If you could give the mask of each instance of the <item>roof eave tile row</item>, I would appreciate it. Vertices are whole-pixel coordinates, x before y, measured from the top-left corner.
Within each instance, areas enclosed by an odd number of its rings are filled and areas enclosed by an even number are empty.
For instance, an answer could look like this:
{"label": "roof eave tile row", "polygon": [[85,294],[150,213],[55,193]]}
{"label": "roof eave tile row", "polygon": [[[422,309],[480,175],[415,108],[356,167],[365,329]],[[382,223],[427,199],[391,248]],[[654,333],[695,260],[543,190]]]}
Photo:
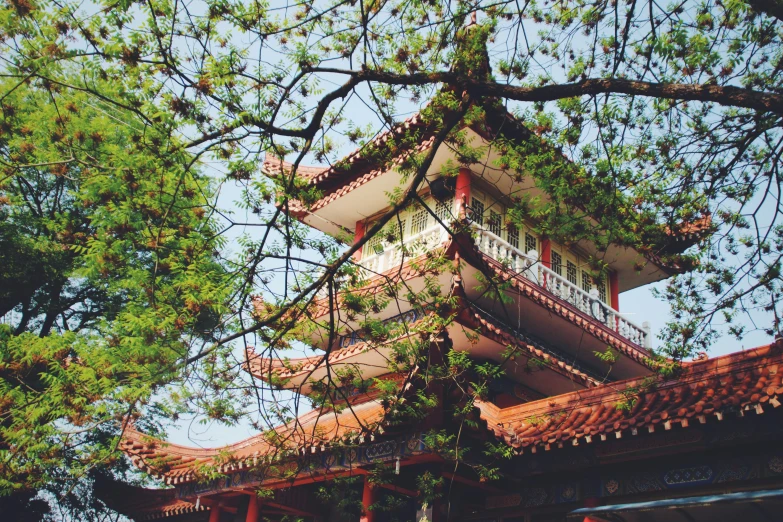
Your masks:
{"label": "roof eave tile row", "polygon": [[211,510],[208,506],[202,505],[196,506],[196,504],[182,500],[176,500],[161,506],[141,513],[134,518],[140,520],[156,520],[170,517]]}
{"label": "roof eave tile row", "polygon": [[[315,453],[337,446],[375,440],[376,435],[382,435],[391,421],[384,406],[377,399],[377,394],[370,394],[364,402],[350,401],[350,406],[338,413],[332,410],[314,410],[303,415],[293,422],[275,429],[283,437],[285,444],[278,445],[269,442],[264,435],[255,436],[222,448],[194,448],[177,445],[154,439],[131,428],[126,429],[119,447],[141,471],[162,479],[169,485],[176,485],[199,480],[201,476],[198,467],[207,467],[211,473],[225,474],[244,470],[255,469],[271,461],[283,461],[302,454]],[[415,387],[409,380],[401,385],[400,401]],[[298,430],[295,434],[287,433],[286,429]],[[228,461],[219,463],[226,456],[230,456]]]}
{"label": "roof eave tile row", "polygon": [[490,403],[479,403],[481,416],[495,434],[519,451],[557,448],[620,438],[626,434],[636,435],[644,431],[652,433],[659,427],[668,430],[678,423],[683,429],[697,423],[704,424],[711,415],[721,421],[730,410],[741,416],[748,410],[761,415],[769,405],[777,409],[783,394],[783,341],[779,340],[771,345],[703,361],[686,363],[680,378],[651,383],[640,377],[502,409]]}

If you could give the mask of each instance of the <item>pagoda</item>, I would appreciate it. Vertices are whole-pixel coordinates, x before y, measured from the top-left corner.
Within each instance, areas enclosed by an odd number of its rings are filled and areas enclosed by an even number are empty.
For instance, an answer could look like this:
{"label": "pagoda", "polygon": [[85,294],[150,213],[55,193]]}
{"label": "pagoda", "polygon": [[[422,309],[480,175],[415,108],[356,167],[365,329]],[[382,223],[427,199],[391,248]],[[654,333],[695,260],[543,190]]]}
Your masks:
{"label": "pagoda", "polygon": [[[516,195],[547,199],[532,173],[522,174],[502,164],[495,142],[547,145],[495,100],[474,100],[484,117],[460,123],[457,131],[482,154],[468,162],[446,143],[435,147],[437,127],[421,114],[416,114],[330,167],[298,167],[295,172],[320,194],[316,202],[289,202],[289,215],[326,234],[363,243],[352,260],[361,283],[317,298],[307,311],[314,326],[302,334],[317,355],[298,359],[272,360],[249,350],[245,370],[268,384],[319,398],[327,392],[340,395],[290,422],[236,444],[214,449],[191,448],[156,440],[128,427],[120,447],[140,469],[161,480],[167,489],[153,490],[105,485],[106,503],[136,520],[212,522],[278,520],[328,522],[347,518],[318,493],[348,477],[342,494],[361,503],[355,521],[384,522],[392,520],[542,522],[573,520],[708,520],[750,516],[755,520],[777,520],[776,507],[783,499],[783,454],[776,444],[783,432],[779,395],[783,394],[783,342],[710,359],[686,362],[675,376],[659,377],[651,353],[652,329],[623,315],[620,293],[665,279],[685,269],[675,259],[710,230],[708,219],[668,229],[659,244],[644,251],[621,245],[599,246],[588,241],[565,245],[538,233],[536,222],[510,217]],[[479,466],[487,444],[508,446],[512,456],[498,463],[498,480],[487,481],[471,466],[457,466],[432,444],[432,433],[457,431],[449,415],[455,399],[445,386],[417,377],[429,367],[420,363],[401,373],[397,353],[402,342],[424,351],[429,365],[441,364],[451,352],[498,365],[503,370],[473,404],[472,417],[480,428],[467,427],[459,433]],[[431,152],[433,159],[416,194],[417,203],[404,208],[390,222],[393,230],[365,237],[391,205],[386,195],[406,182],[401,166],[410,155]],[[390,287],[407,289],[389,303],[366,314],[350,312],[351,298],[385,295]],[[399,406],[423,391],[435,397],[437,403],[422,415],[402,416]],[[295,166],[269,154],[262,168],[270,178],[290,175]],[[419,477],[425,474],[443,480],[434,500],[421,491]],[[367,324],[391,325],[393,334],[378,340]],[[432,307],[423,296],[435,288],[447,299]],[[351,376],[345,386],[327,386],[344,372]],[[385,481],[374,480],[378,465],[390,471]],[[591,268],[596,257],[605,264],[600,276]]]}

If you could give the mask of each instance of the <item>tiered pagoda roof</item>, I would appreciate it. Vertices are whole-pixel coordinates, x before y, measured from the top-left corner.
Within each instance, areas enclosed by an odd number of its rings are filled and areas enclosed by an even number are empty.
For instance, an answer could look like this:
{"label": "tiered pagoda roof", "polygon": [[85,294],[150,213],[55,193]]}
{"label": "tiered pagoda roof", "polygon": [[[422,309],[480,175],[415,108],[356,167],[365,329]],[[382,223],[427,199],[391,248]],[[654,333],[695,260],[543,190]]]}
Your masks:
{"label": "tiered pagoda roof", "polygon": [[[679,376],[667,379],[651,377],[609,383],[501,409],[490,402],[477,402],[479,416],[494,435],[522,453],[526,453],[587,444],[610,444],[617,439],[655,432],[683,429],[732,418],[739,422],[745,417],[777,412],[783,390],[783,339],[769,345],[711,359],[685,363]],[[219,473],[227,474],[238,471],[255,469],[265,458],[280,452],[279,447],[271,442],[268,435],[260,435],[225,447],[208,449],[192,448],[152,439],[130,428],[119,446],[140,469],[161,478],[168,484],[178,485],[199,480],[201,466],[211,466]],[[313,411],[276,430],[277,435],[289,438],[290,458],[322,452],[326,446],[339,447],[344,442],[362,443],[383,435],[387,409],[370,393],[353,399],[351,406],[340,411]],[[175,513],[194,509],[194,505],[167,497],[155,500],[158,508]]]}
{"label": "tiered pagoda roof", "polygon": [[[647,350],[624,337],[529,279],[480,251],[467,232],[458,232],[439,247],[406,262],[381,274],[372,275],[364,287],[350,291],[366,295],[384,292],[390,283],[409,282],[423,275],[424,259],[440,252],[458,267],[463,260],[485,276],[490,276],[509,283],[509,288],[547,313],[554,315],[581,329],[599,342],[611,347],[633,362],[638,370],[652,368],[653,363]],[[298,379],[328,361],[322,356],[317,355],[287,362],[253,358],[254,375],[267,379],[272,374],[298,384]],[[572,375],[578,383],[591,387],[596,381],[563,360],[551,354],[544,359],[557,371],[565,371]],[[358,359],[372,347],[364,344],[330,352],[329,364]],[[471,317],[475,314],[475,305],[463,297],[461,307],[468,313],[459,313],[458,321],[465,326],[474,327],[478,325]],[[329,299],[323,298],[315,301],[311,317],[316,321],[330,313]],[[466,278],[440,273],[444,286],[449,278],[458,281],[458,292],[464,297],[466,292],[462,281]],[[490,335],[495,335],[502,330],[508,330],[495,321],[491,327],[486,325],[486,316],[481,324]],[[532,347],[522,344],[521,349],[538,359]],[[338,306],[341,301],[341,293],[337,292]]]}
{"label": "tiered pagoda roof", "polygon": [[[430,310],[424,317],[409,325],[407,333],[395,339],[382,343],[359,341],[352,345],[313,356],[285,360],[265,358],[248,349],[249,355],[244,367],[254,376],[264,381],[278,383],[284,388],[294,389],[308,394],[307,381],[322,379],[328,368],[333,372],[344,365],[360,366],[365,378],[387,374],[390,348],[393,344],[418,335],[417,328],[426,322],[430,316],[440,315]],[[600,379],[567,362],[564,357],[547,350],[513,334],[508,327],[484,313],[464,299],[459,299],[457,308],[442,312],[446,316],[453,316],[452,328],[463,328],[477,332],[502,346],[515,348],[520,356],[534,359],[546,368],[582,387],[599,386]],[[452,292],[464,296],[461,280],[456,278]]]}
{"label": "tiered pagoda roof", "polygon": [[[288,201],[288,211],[300,220],[326,206],[402,164],[410,155],[428,150],[432,147],[437,128],[417,113],[388,129],[330,166],[297,166],[297,175],[305,179],[309,184],[323,192],[322,198],[307,207],[297,200]],[[539,137],[495,99],[488,98],[478,102],[486,113],[485,121],[474,121],[462,128],[471,130],[484,140],[491,141],[500,138],[520,142],[534,141],[537,147],[552,150],[555,158],[570,166],[573,162],[561,152]],[[682,267],[663,260],[660,255],[681,253],[712,232],[712,216],[706,215],[691,222],[665,229],[666,242],[644,253],[644,257],[670,275],[684,271]],[[268,152],[262,165],[262,173],[273,178],[280,178],[293,170],[294,164]],[[572,201],[577,208],[581,207],[580,201]]]}
{"label": "tiered pagoda roof", "polygon": [[487,272],[508,283],[523,296],[556,315],[575,325],[643,366],[650,366],[650,355],[646,349],[632,343],[585,313],[564,302],[556,296],[519,274],[512,271],[489,256],[479,251],[474,245],[472,254],[479,256],[480,262]]}

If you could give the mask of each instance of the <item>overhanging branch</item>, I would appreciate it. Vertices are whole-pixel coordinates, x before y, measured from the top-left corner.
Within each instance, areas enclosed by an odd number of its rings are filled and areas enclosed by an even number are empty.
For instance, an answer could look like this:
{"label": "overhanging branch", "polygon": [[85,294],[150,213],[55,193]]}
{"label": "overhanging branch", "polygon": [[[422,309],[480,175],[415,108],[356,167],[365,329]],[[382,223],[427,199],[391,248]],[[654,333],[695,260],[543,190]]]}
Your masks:
{"label": "overhanging branch", "polygon": [[466,79],[458,74],[450,72],[422,73],[402,75],[380,71],[369,70],[357,71],[341,69],[320,68],[313,71],[350,75],[358,81],[383,83],[393,85],[423,85],[435,83],[441,83],[465,89],[475,96],[494,96],[524,102],[543,102],[587,95],[604,94],[626,94],[676,100],[710,102],[726,106],[751,109],[783,115],[783,95],[779,94],[730,86],[708,85],[701,84],[657,83],[619,79],[588,79],[574,83],[547,85],[539,87],[524,87]]}

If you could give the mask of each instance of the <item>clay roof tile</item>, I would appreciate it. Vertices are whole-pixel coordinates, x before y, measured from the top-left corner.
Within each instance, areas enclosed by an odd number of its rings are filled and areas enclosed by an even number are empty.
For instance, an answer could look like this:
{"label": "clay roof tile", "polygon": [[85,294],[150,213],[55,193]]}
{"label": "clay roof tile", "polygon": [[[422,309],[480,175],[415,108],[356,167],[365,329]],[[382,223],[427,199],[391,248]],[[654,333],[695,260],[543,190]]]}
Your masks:
{"label": "clay roof tile", "polygon": [[[672,422],[678,422],[684,429],[692,425],[688,420],[699,415],[699,424],[707,421],[704,415],[718,413],[726,404],[763,414],[762,403],[780,404],[777,396],[781,388],[768,386],[764,368],[774,368],[783,362],[783,341],[772,345],[711,359],[685,364],[683,374],[678,378],[661,382],[636,396],[636,403],[629,409],[616,407],[625,399],[624,391],[643,384],[644,379],[631,379],[550,398],[505,408],[498,408],[481,402],[477,404],[480,414],[497,436],[511,443],[507,433],[514,433],[525,447],[551,443],[556,440],[591,437],[596,434],[614,432],[619,438],[626,431],[636,434],[639,428],[664,423],[669,430]],[[511,429],[502,433],[491,428],[499,422]],[[728,382],[742,381],[740,386],[727,386]]]}

